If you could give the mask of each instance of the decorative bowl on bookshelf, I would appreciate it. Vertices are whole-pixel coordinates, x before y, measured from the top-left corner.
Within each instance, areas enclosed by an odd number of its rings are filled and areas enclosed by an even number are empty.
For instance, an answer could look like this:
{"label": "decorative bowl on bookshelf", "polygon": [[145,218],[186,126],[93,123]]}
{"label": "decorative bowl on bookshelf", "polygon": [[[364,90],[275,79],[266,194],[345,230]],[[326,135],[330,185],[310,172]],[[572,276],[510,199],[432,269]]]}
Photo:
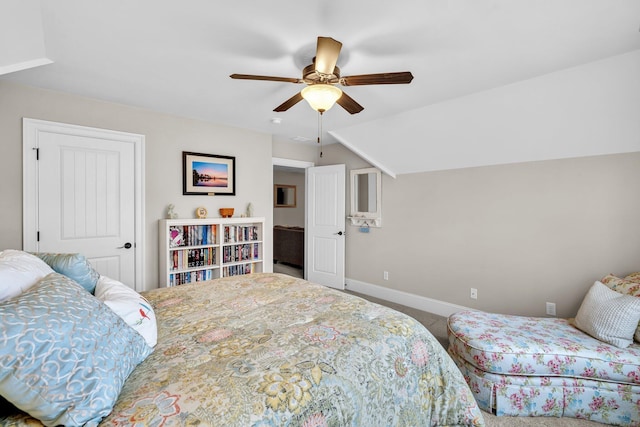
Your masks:
{"label": "decorative bowl on bookshelf", "polygon": [[228,218],[232,217],[234,212],[234,208],[220,208],[219,210],[220,216],[224,218]]}

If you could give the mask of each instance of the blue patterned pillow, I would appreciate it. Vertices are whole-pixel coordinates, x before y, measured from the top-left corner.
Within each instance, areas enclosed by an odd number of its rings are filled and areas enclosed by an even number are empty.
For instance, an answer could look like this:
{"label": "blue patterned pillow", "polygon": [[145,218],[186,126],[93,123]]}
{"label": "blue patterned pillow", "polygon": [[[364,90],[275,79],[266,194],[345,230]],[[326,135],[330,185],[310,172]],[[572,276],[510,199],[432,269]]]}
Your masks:
{"label": "blue patterned pillow", "polygon": [[71,425],[96,424],[112,410],[125,380],[137,365],[145,359],[152,351],[141,335],[123,321],[118,315],[72,280],[58,273],[50,273],[24,293],[12,299],[0,302],[0,320],[3,332],[0,336],[0,395],[20,409],[48,425]]}
{"label": "blue patterned pillow", "polygon": [[37,256],[50,266],[53,270],[70,278],[78,283],[89,292],[93,294],[98,280],[100,276],[98,272],[94,269],[84,255],[76,253],[48,253],[42,252],[33,254]]}

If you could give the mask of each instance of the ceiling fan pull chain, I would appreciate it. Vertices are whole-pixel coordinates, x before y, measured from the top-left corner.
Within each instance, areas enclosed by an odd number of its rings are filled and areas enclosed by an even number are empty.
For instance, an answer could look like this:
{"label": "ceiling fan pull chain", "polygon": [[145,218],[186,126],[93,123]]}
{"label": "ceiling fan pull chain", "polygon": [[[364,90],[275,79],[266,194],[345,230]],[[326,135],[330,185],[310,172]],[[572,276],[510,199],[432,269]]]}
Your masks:
{"label": "ceiling fan pull chain", "polygon": [[323,156],[322,145],[322,118],[323,112],[319,110],[318,115],[318,134],[317,141],[319,145],[320,143],[320,158],[324,157]]}

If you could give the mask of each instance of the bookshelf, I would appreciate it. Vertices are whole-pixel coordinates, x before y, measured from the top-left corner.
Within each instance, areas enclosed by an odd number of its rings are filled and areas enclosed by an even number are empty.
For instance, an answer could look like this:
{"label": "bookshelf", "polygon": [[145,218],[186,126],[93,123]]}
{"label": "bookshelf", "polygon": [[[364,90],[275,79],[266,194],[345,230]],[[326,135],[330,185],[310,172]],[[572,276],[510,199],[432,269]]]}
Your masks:
{"label": "bookshelf", "polygon": [[159,287],[167,287],[224,277],[263,271],[263,243],[264,218],[206,218],[204,219],[165,219],[159,221]]}

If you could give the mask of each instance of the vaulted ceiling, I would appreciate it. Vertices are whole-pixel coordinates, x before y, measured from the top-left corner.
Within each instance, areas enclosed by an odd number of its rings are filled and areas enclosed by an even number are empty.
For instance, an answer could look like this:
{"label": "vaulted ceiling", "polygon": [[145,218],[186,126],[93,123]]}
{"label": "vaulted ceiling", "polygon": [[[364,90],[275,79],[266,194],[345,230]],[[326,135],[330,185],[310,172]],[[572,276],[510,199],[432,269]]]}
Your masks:
{"label": "vaulted ceiling", "polygon": [[[578,155],[640,150],[640,146],[602,147],[582,153],[579,148],[552,147],[542,153],[532,150],[526,137],[512,155],[504,155],[504,141],[474,149],[469,134],[460,134],[460,128],[473,125],[473,118],[491,120],[484,106],[495,104],[497,98],[516,97],[521,83],[526,82],[526,101],[536,96],[539,81],[558,80],[546,85],[540,83],[540,91],[567,86],[563,81],[576,81],[570,70],[618,57],[617,67],[640,69],[640,1],[632,0],[400,0],[393,2],[374,0],[297,0],[216,2],[208,0],[3,0],[0,6],[0,79],[141,107],[171,114],[272,133],[274,140],[314,144],[318,130],[317,114],[304,101],[279,114],[272,110],[300,90],[302,86],[283,82],[231,80],[229,74],[238,73],[300,78],[302,68],[313,61],[317,36],[329,36],[344,43],[338,64],[343,75],[411,71],[415,77],[411,84],[346,87],[345,91],[365,108],[352,116],[337,105],[323,115],[324,142],[341,142],[391,174]],[[640,97],[636,87],[629,96],[640,106]],[[509,114],[509,105],[491,113]],[[452,117],[464,117],[465,123],[452,123]],[[598,75],[596,64],[589,73]],[[533,108],[546,109],[533,101]]]}

